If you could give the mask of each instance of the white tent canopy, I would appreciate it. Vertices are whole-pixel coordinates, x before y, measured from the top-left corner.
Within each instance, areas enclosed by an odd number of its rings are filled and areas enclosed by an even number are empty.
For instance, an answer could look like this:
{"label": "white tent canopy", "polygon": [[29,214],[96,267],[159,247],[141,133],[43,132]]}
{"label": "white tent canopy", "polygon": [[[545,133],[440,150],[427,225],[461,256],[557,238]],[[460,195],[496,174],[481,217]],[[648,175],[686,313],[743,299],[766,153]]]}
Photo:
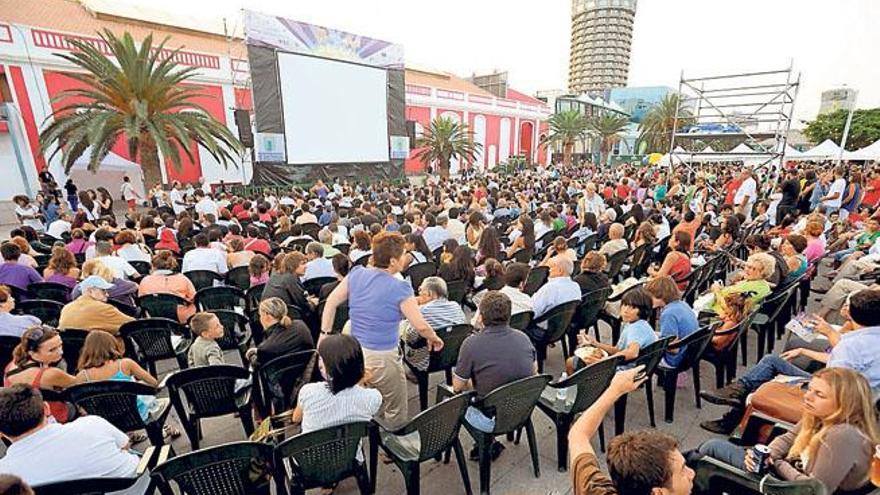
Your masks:
{"label": "white tent canopy", "polygon": [[70,177],[80,190],[93,189],[100,187],[105,187],[114,199],[119,200],[123,177],[128,176],[135,190],[141,197],[145,197],[143,185],[142,171],[140,165],[124,158],[112,152],[108,153],[101,162],[96,174],[86,170],[91,156],[91,148],[88,148],[75,162],[69,173],[65,174],[60,163],[53,164],[52,173],[59,185],[63,185]]}
{"label": "white tent canopy", "polygon": [[880,160],[880,139],[872,144],[858,150],[850,152],[844,152],[843,158],[847,160]]}
{"label": "white tent canopy", "polygon": [[816,160],[831,159],[837,157],[840,151],[840,147],[828,138],[826,140],[809,150],[802,152],[798,157],[798,159],[805,160]]}

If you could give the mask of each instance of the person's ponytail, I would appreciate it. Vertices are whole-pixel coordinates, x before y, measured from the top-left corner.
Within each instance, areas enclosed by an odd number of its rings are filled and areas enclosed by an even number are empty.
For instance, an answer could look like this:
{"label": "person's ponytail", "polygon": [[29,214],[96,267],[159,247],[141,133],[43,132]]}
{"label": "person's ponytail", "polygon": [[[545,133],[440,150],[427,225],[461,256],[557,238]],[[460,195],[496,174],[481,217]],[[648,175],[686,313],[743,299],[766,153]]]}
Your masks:
{"label": "person's ponytail", "polygon": [[286,328],[291,328],[293,324],[293,323],[290,317],[285,315],[281,318],[280,323],[280,324]]}

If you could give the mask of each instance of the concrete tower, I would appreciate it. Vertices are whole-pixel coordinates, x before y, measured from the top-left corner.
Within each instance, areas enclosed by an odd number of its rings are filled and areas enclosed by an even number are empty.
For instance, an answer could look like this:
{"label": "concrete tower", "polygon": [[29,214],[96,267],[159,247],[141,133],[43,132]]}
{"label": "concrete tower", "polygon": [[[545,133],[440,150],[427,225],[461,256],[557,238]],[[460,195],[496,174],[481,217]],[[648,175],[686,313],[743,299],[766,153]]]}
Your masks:
{"label": "concrete tower", "polygon": [[628,73],[634,19],[638,0],[572,0],[572,20],[569,77],[569,90],[575,93],[603,91],[609,88],[626,86]]}

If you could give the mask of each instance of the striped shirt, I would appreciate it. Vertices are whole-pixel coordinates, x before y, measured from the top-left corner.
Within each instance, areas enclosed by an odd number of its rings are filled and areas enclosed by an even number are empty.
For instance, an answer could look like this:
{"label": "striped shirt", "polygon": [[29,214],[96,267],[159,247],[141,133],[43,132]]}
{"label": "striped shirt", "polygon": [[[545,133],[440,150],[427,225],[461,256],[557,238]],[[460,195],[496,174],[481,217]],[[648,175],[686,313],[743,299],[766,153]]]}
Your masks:
{"label": "striped shirt", "polygon": [[[421,314],[430,327],[435,330],[455,325],[466,323],[466,318],[460,304],[444,299],[435,299],[420,307]],[[429,353],[424,340],[408,323],[404,338],[407,344],[405,354],[408,362],[419,369],[426,370],[429,363]],[[414,344],[422,346],[414,348],[409,347]]]}

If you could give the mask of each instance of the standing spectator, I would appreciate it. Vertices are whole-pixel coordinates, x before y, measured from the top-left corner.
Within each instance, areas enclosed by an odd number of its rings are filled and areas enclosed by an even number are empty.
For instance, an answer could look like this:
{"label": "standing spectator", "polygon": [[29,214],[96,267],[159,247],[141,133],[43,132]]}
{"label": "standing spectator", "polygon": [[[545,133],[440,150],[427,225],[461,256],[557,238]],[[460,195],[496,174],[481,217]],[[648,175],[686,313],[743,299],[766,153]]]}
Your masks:
{"label": "standing spectator", "polygon": [[137,192],[131,183],[130,179],[127,175],[123,177],[123,183],[121,187],[121,192],[122,198],[126,201],[128,209],[128,214],[131,216],[135,214],[137,201],[143,199]]}
{"label": "standing spectator", "polygon": [[736,192],[734,199],[735,212],[743,214],[747,220],[751,220],[752,209],[758,197],[757,190],[757,183],[750,169],[744,167],[741,176],[741,183]]}
{"label": "standing spectator", "polygon": [[79,202],[77,194],[78,188],[70,177],[66,182],[64,187],[66,192],[68,202],[70,206],[70,211],[78,211]]}
{"label": "standing spectator", "polygon": [[820,197],[820,201],[825,210],[828,215],[838,211],[840,209],[845,192],[847,183],[844,177],[845,173],[844,167],[839,167],[832,172],[826,173],[826,182],[830,182],[830,187],[824,195]]}

